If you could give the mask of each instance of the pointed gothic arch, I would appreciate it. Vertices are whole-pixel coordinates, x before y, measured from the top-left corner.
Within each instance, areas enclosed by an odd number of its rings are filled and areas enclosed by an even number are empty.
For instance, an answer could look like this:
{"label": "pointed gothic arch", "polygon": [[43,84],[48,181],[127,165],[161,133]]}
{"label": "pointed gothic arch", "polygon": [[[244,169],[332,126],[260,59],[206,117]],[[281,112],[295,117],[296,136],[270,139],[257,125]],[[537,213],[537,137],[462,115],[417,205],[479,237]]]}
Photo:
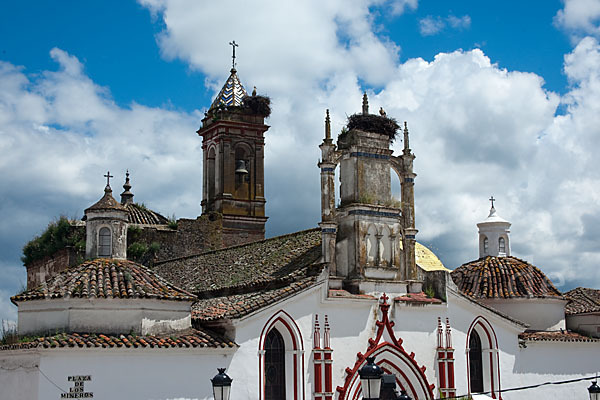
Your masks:
{"label": "pointed gothic arch", "polygon": [[[469,328],[466,341],[466,351],[467,371],[469,394],[480,392],[489,393],[493,399],[502,399],[501,394],[498,342],[494,329],[487,319],[482,316],[478,316],[472,323]],[[472,363],[471,359],[477,358],[479,353],[481,356],[481,371],[478,371],[479,365]],[[472,382],[472,378],[481,373],[482,384],[480,387],[478,382]],[[478,347],[471,352],[470,344],[474,344]]]}
{"label": "pointed gothic arch", "polygon": [[280,336],[283,342],[284,350],[285,399],[299,400],[304,399],[304,345],[302,335],[298,326],[292,317],[283,310],[279,310],[269,318],[263,327],[259,341],[259,400],[270,400],[267,396],[267,382],[266,375],[267,359],[266,355],[267,349],[267,340],[275,329]]}
{"label": "pointed gothic arch", "polygon": [[434,398],[433,389],[435,385],[429,384],[425,375],[426,366],[418,366],[414,352],[408,354],[402,346],[402,339],[396,338],[393,328],[394,322],[389,320],[388,313],[390,305],[386,303],[389,297],[384,294],[381,298],[382,302],[379,304],[382,314],[382,319],[376,322],[378,328],[375,339],[369,339],[369,343],[366,353],[357,353],[357,361],[352,368],[346,368],[346,376],[343,388],[338,385],[337,390],[339,394],[338,400],[359,400],[362,396],[358,371],[366,362],[366,357],[375,357],[377,363],[384,371],[395,375],[397,385],[404,390],[414,399],[421,399],[426,400]]}

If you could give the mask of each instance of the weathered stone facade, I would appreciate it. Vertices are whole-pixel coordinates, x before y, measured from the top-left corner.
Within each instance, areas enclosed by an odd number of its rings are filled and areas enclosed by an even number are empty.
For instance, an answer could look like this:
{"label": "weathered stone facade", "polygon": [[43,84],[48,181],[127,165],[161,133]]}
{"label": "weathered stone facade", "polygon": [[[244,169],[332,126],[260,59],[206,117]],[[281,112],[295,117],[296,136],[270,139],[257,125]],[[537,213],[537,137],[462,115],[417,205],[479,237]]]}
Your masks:
{"label": "weathered stone facade", "polygon": [[[354,292],[366,291],[378,281],[386,281],[401,292],[421,291],[422,285],[417,274],[415,251],[414,188],[413,156],[408,143],[408,129],[404,128],[404,150],[402,156],[394,157],[390,145],[396,132],[384,132],[377,129],[361,130],[354,128],[341,132],[335,146],[331,137],[330,118],[327,110],[324,142],[320,146],[322,157],[319,163],[321,171],[322,217],[321,226],[324,261],[330,263],[331,284],[335,287],[343,287]],[[363,101],[363,112],[352,117],[366,121],[390,122],[398,130],[398,125],[383,115],[375,116],[368,113],[368,102],[365,94]],[[394,200],[391,194],[391,170],[395,171],[401,183],[401,201]],[[339,165],[340,179],[340,206],[335,210],[335,169]]]}

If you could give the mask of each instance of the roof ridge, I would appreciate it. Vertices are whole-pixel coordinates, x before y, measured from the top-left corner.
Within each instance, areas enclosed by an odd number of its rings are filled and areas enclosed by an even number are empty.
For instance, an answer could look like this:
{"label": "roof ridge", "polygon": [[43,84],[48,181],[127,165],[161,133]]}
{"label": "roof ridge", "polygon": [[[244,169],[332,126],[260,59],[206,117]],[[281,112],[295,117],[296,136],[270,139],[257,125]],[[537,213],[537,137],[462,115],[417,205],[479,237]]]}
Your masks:
{"label": "roof ridge", "polygon": [[281,235],[246,243],[230,246],[222,248],[189,255],[168,259],[159,261],[153,265],[156,266],[169,262],[184,260],[205,255],[215,254],[216,253],[227,250],[246,247],[251,245],[255,245],[259,243],[264,243],[275,240],[283,238],[319,230],[321,228],[317,227]]}

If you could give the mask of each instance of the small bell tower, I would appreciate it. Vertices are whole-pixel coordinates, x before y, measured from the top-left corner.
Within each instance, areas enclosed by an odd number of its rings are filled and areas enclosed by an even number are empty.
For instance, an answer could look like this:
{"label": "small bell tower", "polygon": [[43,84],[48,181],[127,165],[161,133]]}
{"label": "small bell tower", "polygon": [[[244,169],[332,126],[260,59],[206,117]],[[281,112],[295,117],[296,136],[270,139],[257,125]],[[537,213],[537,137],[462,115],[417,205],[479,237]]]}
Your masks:
{"label": "small bell tower", "polygon": [[487,256],[500,257],[508,257],[511,255],[510,248],[510,229],[511,223],[498,215],[494,206],[494,202],[495,200],[493,196],[489,199],[491,202],[491,208],[488,217],[483,221],[477,224],[479,231],[479,257],[482,258]]}
{"label": "small bell tower", "polygon": [[202,213],[207,214],[215,212],[223,215],[223,239],[225,246],[229,246],[264,239],[266,222],[264,188],[264,134],[270,127],[263,122],[270,113],[270,106],[268,97],[256,95],[256,87],[249,97],[238,76],[235,66],[235,49],[238,44],[233,41],[233,61],[229,77],[202,120],[202,126],[197,132],[203,139],[202,145],[203,153],[203,186]]}
{"label": "small bell tower", "polygon": [[110,184],[110,180],[113,176],[108,172],[103,176],[107,178],[107,184],[104,190],[104,196],[96,203],[84,211],[86,222],[86,258],[103,258],[126,259],[127,241],[128,213],[127,209],[113,198]]}

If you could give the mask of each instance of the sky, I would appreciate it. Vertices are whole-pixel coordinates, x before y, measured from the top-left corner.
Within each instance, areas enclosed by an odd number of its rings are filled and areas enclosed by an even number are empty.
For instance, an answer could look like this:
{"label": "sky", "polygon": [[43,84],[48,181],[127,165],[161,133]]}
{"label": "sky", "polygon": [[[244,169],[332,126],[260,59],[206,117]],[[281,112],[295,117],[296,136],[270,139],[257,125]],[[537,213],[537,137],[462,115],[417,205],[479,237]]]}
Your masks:
{"label": "sky", "polygon": [[[348,115],[360,111],[363,90],[367,92],[372,111],[383,107],[389,116],[408,123],[415,160],[415,191],[417,240],[430,247],[451,270],[478,257],[477,223],[488,217],[490,195],[495,196],[498,214],[511,222],[511,253],[540,267],[562,292],[578,286],[600,287],[600,171],[595,160],[600,147],[600,0],[488,1],[363,0],[295,1],[280,0],[230,1],[164,0],[40,1],[4,2],[0,14],[0,257],[0,320],[16,321],[16,309],[8,299],[26,285],[26,273],[20,259],[22,246],[60,215],[76,219],[103,194],[107,169],[115,176],[111,186],[118,195],[126,169],[130,170],[135,200],[167,216],[193,218],[200,214],[202,141],[195,133],[206,109],[229,75],[232,39],[238,43],[236,66],[243,85],[273,99],[265,150],[265,188],[267,200],[267,237],[318,226],[320,215],[318,148],[323,136],[325,109],[331,110],[333,132],[340,132]],[[392,147],[398,153],[402,144],[397,140]]]}

